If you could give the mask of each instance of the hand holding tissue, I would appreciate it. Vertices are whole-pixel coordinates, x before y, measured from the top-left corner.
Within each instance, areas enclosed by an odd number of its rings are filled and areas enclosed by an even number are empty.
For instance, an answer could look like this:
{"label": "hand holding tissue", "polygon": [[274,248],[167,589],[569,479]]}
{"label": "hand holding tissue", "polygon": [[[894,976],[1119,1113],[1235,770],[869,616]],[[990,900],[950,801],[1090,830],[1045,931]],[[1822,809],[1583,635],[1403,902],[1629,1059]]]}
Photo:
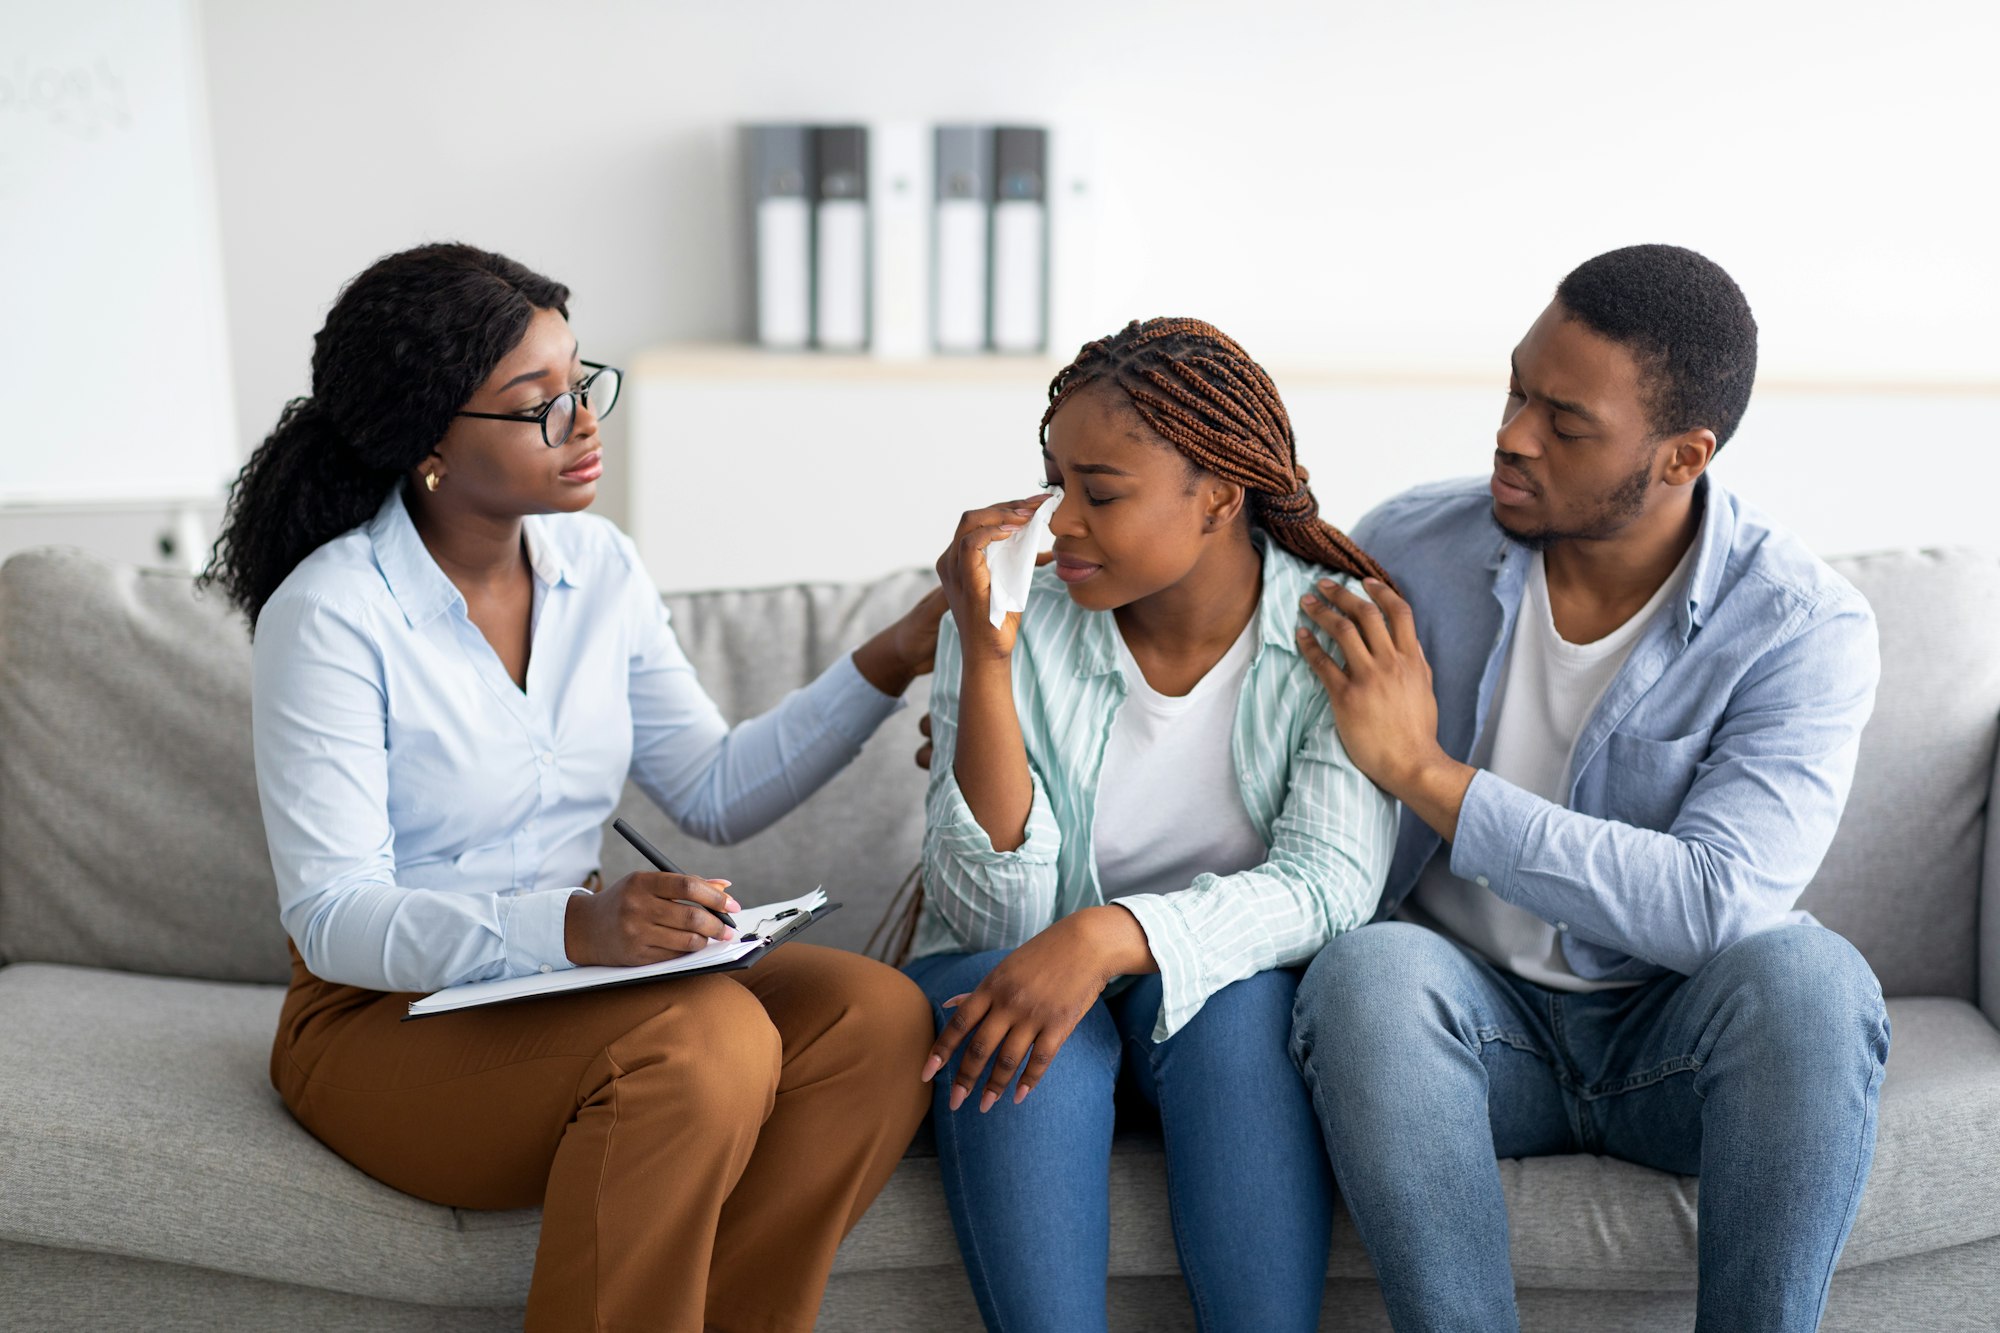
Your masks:
{"label": "hand holding tissue", "polygon": [[1036,564],[1036,556],[1048,534],[1052,517],[1064,494],[1060,487],[1049,488],[1049,496],[1018,531],[987,546],[984,553],[989,575],[989,618],[992,627],[1001,628],[1007,615],[1023,610],[1026,605]]}

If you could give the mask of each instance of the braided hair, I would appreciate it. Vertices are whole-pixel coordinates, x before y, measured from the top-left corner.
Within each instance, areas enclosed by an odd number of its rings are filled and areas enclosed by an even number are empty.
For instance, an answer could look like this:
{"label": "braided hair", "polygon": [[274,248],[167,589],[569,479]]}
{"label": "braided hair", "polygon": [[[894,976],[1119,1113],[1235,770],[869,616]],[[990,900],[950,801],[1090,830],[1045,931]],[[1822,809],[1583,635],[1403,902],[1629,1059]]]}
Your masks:
{"label": "braided hair", "polygon": [[1322,519],[1304,467],[1296,461],[1295,434],[1271,377],[1235,341],[1210,324],[1190,318],[1157,318],[1132,322],[1119,332],[1084,344],[1075,359],[1052,379],[1039,433],[1045,447],[1049,423],[1076,392],[1101,381],[1117,385],[1147,426],[1179,450],[1190,463],[1247,490],[1252,521],[1282,548],[1303,559],[1355,577],[1391,581],[1380,565],[1340,530]]}
{"label": "braided hair", "polygon": [[567,317],[568,288],[504,256],[456,243],[426,245],[382,258],[344,286],[315,339],[310,395],[289,401],[271,432],[249,458],[232,487],[223,528],[200,583],[219,586],[254,624],[264,604],[294,568],[320,545],[368,520],[444,436],[454,415],[522,339],[537,309],[553,309]]}

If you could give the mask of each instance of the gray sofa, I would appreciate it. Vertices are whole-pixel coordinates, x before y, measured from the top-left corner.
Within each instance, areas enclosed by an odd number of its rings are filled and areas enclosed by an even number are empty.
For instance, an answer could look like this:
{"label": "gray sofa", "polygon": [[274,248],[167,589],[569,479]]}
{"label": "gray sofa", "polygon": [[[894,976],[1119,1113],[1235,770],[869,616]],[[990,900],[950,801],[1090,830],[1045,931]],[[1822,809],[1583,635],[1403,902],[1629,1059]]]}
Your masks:
{"label": "gray sofa", "polygon": [[[539,1216],[448,1210],[400,1194],[351,1169],[293,1123],[267,1082],[266,1059],[287,967],[257,812],[248,738],[247,645],[240,621],[175,578],[53,549],[16,556],[0,575],[0,1328],[49,1329],[497,1330],[519,1326]],[[1993,821],[2000,705],[2000,562],[1963,552],[1874,556],[1840,562],[1880,613],[1885,677],[1845,823],[1806,903],[1863,949],[1885,984],[1895,1030],[1873,1176],[1835,1283],[1826,1327],[1853,1330],[2000,1328],[2000,821]],[[1530,1329],[1657,1329],[1691,1324],[1697,1182],[1602,1158],[1567,1157],[1505,1163],[1522,1312]],[[913,711],[890,723],[851,769],[788,821],[737,849],[696,849],[630,792],[623,812],[678,856],[753,893],[791,893],[821,881],[848,907],[816,930],[821,942],[857,947],[917,852],[921,806]],[[915,573],[864,585],[672,597],[685,647],[727,713],[758,711],[907,604],[922,582]],[[932,1161],[922,1139],[840,1253],[821,1327],[876,1330],[976,1328]],[[1192,1326],[1174,1260],[1158,1145],[1140,1126],[1120,1136],[1113,1165],[1113,1327],[1164,1330]],[[1386,1327],[1366,1258],[1345,1221],[1336,1233],[1322,1327]],[[608,872],[637,867],[611,839]]]}

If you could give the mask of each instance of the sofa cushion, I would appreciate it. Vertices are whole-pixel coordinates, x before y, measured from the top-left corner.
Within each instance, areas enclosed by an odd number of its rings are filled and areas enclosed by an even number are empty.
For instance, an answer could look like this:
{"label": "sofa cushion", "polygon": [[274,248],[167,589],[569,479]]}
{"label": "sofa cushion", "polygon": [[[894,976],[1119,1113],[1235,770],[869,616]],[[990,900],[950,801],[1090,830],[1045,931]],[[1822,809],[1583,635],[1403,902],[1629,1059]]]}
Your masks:
{"label": "sofa cushion", "polygon": [[523,1302],[540,1220],[537,1212],[459,1213],[401,1194],[347,1165],[294,1122],[268,1081],[268,1058],[284,992],[277,987],[154,978],[56,965],[29,964],[0,969],[0,1100],[0,1239],[156,1259],[354,1294],[449,1305],[517,1305]]}
{"label": "sofa cushion", "polygon": [[[534,1211],[483,1213],[441,1208],[395,1192],[346,1165],[294,1123],[267,1082],[268,1048],[282,994],[276,988],[154,978],[52,965],[0,968],[0,1237],[0,1241],[129,1255],[350,1293],[430,1304],[505,1307],[523,1302],[540,1221]],[[1962,1001],[1892,1001],[1895,1038],[1882,1103],[1876,1166],[1843,1269],[2000,1235],[2000,1033]],[[1503,1163],[1517,1273],[1523,1285],[1632,1290],[1687,1289],[1693,1285],[1695,1182],[1605,1158],[1561,1157]],[[835,1272],[954,1267],[958,1261],[934,1161],[919,1150],[904,1160],[882,1197],[841,1248]],[[1125,1132],[1113,1153],[1113,1274],[1162,1277],[1177,1272],[1157,1139]],[[1331,1276],[1366,1279],[1369,1264],[1344,1218],[1337,1228]]]}
{"label": "sofa cushion", "polygon": [[196,598],[185,575],[144,572],[77,551],[54,549],[19,554],[0,568],[0,960],[69,962],[167,975],[282,982],[290,972],[258,807],[248,725],[249,653],[244,621],[214,597]]}
{"label": "sofa cushion", "polygon": [[[928,700],[928,676],[908,691],[909,708],[883,725],[852,764],[794,812],[761,834],[729,848],[711,848],[683,835],[635,788],[628,788],[619,811],[685,867],[733,880],[744,902],[789,897],[821,883],[844,908],[813,928],[817,943],[859,949],[880,918],[893,891],[920,855],[926,778],[912,760],[921,739],[916,723]],[[930,571],[907,571],[857,585],[803,585],[761,590],[666,595],[677,634],[700,678],[727,718],[738,719],[759,714],[911,607],[937,580]],[[610,877],[646,867],[620,839],[607,838],[603,862]]]}
{"label": "sofa cushion", "polygon": [[1852,793],[1832,848],[1801,904],[1862,949],[1889,995],[1940,995],[1969,1000],[1976,996],[1976,917],[1989,792],[2000,734],[2000,558],[1961,550],[1857,556],[1831,562],[1869,599],[1879,625],[1882,671],[1874,712],[1863,737]]}
{"label": "sofa cushion", "polygon": [[[20,553],[0,567],[0,961],[56,962],[216,980],[284,982],[289,968],[258,807],[249,734],[249,643],[244,622],[215,596],[196,597],[187,576],[145,571],[69,549]],[[924,780],[910,759],[918,739],[913,712],[885,726],[853,765],[777,828],[728,851],[694,850],[636,789],[627,788],[620,812],[707,873],[728,876],[758,895],[788,896],[821,881],[847,908],[818,928],[827,944],[859,945],[919,848]],[[704,684],[732,720],[759,712],[915,602],[935,576],[907,571],[867,584],[686,595],[671,599],[678,632]],[[640,869],[636,855],[614,838],[607,840],[607,871]],[[909,696],[920,710],[928,690],[921,682]]]}

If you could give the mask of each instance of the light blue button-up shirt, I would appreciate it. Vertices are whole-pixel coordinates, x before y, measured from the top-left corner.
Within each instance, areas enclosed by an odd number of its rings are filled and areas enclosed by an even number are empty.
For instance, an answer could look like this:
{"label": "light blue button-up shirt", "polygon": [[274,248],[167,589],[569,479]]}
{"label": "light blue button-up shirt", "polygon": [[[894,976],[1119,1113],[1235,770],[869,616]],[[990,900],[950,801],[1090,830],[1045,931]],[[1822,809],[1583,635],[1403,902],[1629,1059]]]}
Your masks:
{"label": "light blue button-up shirt", "polygon": [[599,863],[601,838],[628,775],[689,833],[717,844],[744,838],[787,813],[841,768],[900,702],[872,688],[846,657],[769,712],[731,730],[697,681],[632,543],[609,522],[590,515],[534,516],[523,522],[536,603],[525,691],[517,687],[469,614],[463,597],[427,552],[397,492],[369,522],[321,546],[296,568],[262,608],[254,641],[253,730],[259,794],[284,924],[309,969],[322,979],[376,989],[417,991],[570,966],[562,944],[566,902]]}
{"label": "light blue button-up shirt", "polygon": [[[1446,854],[1450,871],[1557,926],[1565,957],[1580,978],[1605,981],[1637,980],[1671,971],[1688,974],[1746,935],[1806,917],[1793,908],[1829,848],[1845,803],[1880,671],[1874,616],[1861,594],[1795,539],[1707,477],[1695,483],[1702,516],[1687,584],[1648,624],[1576,739],[1567,803],[1553,803],[1481,770],[1466,793],[1454,843],[1442,853],[1440,836],[1406,810],[1380,915],[1394,913],[1434,854]],[[1351,531],[1385,567],[1412,604],[1418,636],[1433,671],[1441,745],[1466,762],[1487,717],[1522,600],[1530,554],[1502,537],[1484,478],[1420,487],[1377,508]]]}
{"label": "light blue button-up shirt", "polygon": [[[1332,725],[1329,701],[1294,639],[1302,596],[1327,572],[1263,540],[1262,588],[1254,622],[1257,646],[1239,697],[1231,744],[1235,776],[1245,811],[1269,850],[1265,862],[1237,874],[1200,874],[1181,890],[1116,898],[1139,920],[1163,978],[1163,997],[1153,1036],[1162,1042],[1183,1027],[1215,991],[1258,972],[1307,962],[1333,935],[1369,920],[1388,870],[1396,832],[1396,805],[1353,766]],[[947,617],[940,635],[931,703],[934,742],[924,852],[925,903],[912,955],[1016,947],[1064,915],[1105,901],[1095,865],[1093,822],[1106,745],[1126,693],[1112,612],[1085,610],[1073,601],[1051,567],[1035,574],[1012,660],[1013,696],[1028,756],[1033,796],[1023,844],[999,852],[967,804],[954,774],[962,652],[953,622]]]}

